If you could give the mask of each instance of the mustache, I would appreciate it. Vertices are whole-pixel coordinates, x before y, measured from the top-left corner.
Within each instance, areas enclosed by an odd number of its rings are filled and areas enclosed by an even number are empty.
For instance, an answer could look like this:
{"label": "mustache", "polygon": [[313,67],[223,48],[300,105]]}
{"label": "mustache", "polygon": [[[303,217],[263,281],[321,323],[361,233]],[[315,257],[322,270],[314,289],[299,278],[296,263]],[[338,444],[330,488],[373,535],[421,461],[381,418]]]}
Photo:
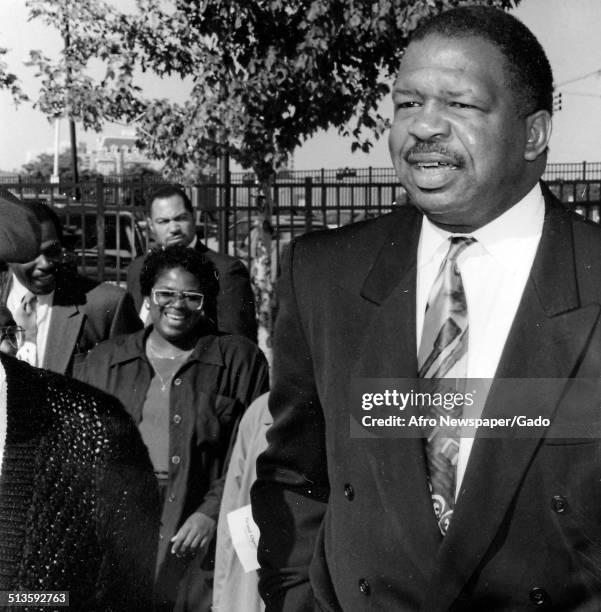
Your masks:
{"label": "mustache", "polygon": [[446,157],[452,164],[459,166],[464,164],[463,156],[449,149],[442,143],[434,141],[418,141],[405,154],[405,160],[410,162],[410,158],[415,155],[426,154],[436,154]]}

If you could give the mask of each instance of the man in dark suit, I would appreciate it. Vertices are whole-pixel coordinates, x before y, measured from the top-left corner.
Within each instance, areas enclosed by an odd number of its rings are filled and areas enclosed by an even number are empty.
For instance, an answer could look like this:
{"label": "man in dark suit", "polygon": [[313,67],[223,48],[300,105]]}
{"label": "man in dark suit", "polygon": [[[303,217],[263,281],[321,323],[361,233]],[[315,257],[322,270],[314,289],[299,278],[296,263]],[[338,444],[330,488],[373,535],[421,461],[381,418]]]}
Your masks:
{"label": "man in dark suit", "polygon": [[[254,298],[247,269],[239,260],[231,256],[213,251],[203,244],[196,234],[193,207],[185,191],[175,186],[166,186],[156,190],[149,198],[149,213],[148,222],[157,245],[166,246],[179,244],[193,248],[204,256],[214,265],[219,284],[219,292],[217,298],[217,311],[208,315],[215,321],[219,330],[227,333],[243,335],[257,343],[257,328]],[[127,288],[143,321],[146,322],[148,310],[140,290],[140,275],[144,259],[144,255],[135,259],[130,265],[127,272]]]}
{"label": "man in dark suit", "polygon": [[[273,383],[269,404],[274,418],[267,451],[257,461],[258,480],[252,491],[253,512],[260,529],[261,592],[269,611],[443,611],[601,610],[601,461],[599,389],[601,370],[601,228],[566,210],[541,184],[551,126],[552,73],[544,52],[530,31],[513,17],[491,8],[473,6],[452,10],[421,26],[406,49],[393,93],[394,116],[389,143],[394,166],[413,203],[381,218],[300,238],[291,245],[279,286],[280,304],[275,337]],[[408,429],[412,417],[423,416],[418,396],[403,410],[393,406],[391,416],[404,417],[397,426],[375,428],[356,414],[384,416],[383,407],[365,411],[353,386],[374,378],[410,381],[405,390],[429,382],[432,363],[471,393],[472,378],[484,381],[474,406],[475,437],[462,436],[456,428]],[[492,418],[507,418],[510,424],[494,433]],[[445,334],[432,335],[437,318]],[[460,408],[462,395],[449,410]]]}
{"label": "man in dark suit", "polygon": [[[1,606],[26,602],[52,590],[51,606],[68,605],[72,610],[107,611],[139,611],[151,609],[153,576],[159,521],[158,492],[147,451],[133,422],[115,399],[81,383],[0,354],[0,576]],[[0,196],[0,262],[30,262],[38,256],[40,245],[40,228],[35,216],[24,206]]]}
{"label": "man in dark suit", "polygon": [[[74,368],[90,349],[103,340],[141,329],[141,324],[131,298],[124,289],[108,283],[100,283],[79,275],[68,267],[62,265],[63,252],[62,227],[59,219],[52,209],[43,204],[35,203],[30,205],[40,224],[42,231],[40,253],[31,261],[10,266],[11,274],[6,274],[2,281],[1,299],[11,311],[17,323],[26,329],[26,341],[18,355],[31,364],[65,374],[72,374]],[[33,306],[25,305],[28,300],[32,301]]]}

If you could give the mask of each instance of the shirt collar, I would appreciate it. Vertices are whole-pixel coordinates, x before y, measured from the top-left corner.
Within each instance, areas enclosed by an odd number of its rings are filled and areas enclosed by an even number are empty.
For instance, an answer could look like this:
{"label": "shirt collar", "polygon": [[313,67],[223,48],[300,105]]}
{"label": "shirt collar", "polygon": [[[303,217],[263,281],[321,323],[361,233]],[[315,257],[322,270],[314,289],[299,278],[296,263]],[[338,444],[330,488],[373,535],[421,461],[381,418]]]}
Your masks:
{"label": "shirt collar", "polygon": [[[122,337],[119,344],[117,344],[111,355],[111,365],[118,364],[137,358],[146,359],[145,354],[145,342],[152,329],[152,324],[147,327]],[[200,338],[197,343],[187,362],[194,360],[214,365],[220,366],[224,366],[224,359],[220,343],[217,336],[213,334],[209,334]]]}
{"label": "shirt collar", "polygon": [[[13,272],[12,277],[12,284],[11,293],[15,293],[14,294],[17,303],[20,303],[22,299],[29,291],[20,281],[17,276]],[[53,290],[49,293],[45,294],[37,294],[37,300],[38,304],[45,304],[52,305],[54,296],[55,290]]]}
{"label": "shirt collar", "polygon": [[[468,234],[476,239],[481,247],[503,265],[511,265],[516,257],[520,258],[520,252],[512,249],[516,242],[527,240],[538,240],[542,232],[545,210],[545,204],[540,184],[538,183],[521,200],[501,215],[482,227]],[[420,266],[427,265],[440,251],[444,257],[448,249],[448,238],[454,235],[463,235],[445,231],[432,223],[428,218],[424,215],[419,245],[418,261]]]}

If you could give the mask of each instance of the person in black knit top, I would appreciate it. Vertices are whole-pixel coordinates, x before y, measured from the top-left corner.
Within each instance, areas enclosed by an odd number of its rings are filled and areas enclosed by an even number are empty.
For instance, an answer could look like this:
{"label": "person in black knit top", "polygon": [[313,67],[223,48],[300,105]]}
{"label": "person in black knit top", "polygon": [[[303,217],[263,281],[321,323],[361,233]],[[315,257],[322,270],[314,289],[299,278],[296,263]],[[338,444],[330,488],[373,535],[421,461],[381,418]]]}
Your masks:
{"label": "person in black knit top", "polygon": [[[0,591],[29,592],[68,591],[70,610],[91,612],[142,611],[151,610],[153,578],[159,523],[158,491],[147,451],[133,422],[116,399],[84,384],[32,366],[0,353]],[[39,245],[39,230],[27,210],[18,204],[0,197],[0,261],[22,261],[31,259]]]}

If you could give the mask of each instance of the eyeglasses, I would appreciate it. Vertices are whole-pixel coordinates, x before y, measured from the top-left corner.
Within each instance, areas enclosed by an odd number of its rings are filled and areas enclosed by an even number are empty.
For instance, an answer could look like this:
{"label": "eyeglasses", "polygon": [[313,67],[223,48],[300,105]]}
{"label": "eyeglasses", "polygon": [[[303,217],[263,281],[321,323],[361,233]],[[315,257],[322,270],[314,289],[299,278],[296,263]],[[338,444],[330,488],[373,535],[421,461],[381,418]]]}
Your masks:
{"label": "eyeglasses", "polygon": [[63,258],[65,252],[61,245],[57,242],[53,242],[41,250],[40,254],[50,261],[56,262],[60,262]]}
{"label": "eyeglasses", "polygon": [[189,291],[178,291],[163,289],[152,289],[151,294],[152,294],[153,302],[160,307],[166,306],[178,300],[183,301],[190,310],[201,310],[204,302],[204,296],[202,293]]}
{"label": "eyeglasses", "polygon": [[25,339],[25,329],[19,326],[8,326],[4,327],[0,327],[0,344],[6,339],[13,348],[18,350],[24,343]]}

